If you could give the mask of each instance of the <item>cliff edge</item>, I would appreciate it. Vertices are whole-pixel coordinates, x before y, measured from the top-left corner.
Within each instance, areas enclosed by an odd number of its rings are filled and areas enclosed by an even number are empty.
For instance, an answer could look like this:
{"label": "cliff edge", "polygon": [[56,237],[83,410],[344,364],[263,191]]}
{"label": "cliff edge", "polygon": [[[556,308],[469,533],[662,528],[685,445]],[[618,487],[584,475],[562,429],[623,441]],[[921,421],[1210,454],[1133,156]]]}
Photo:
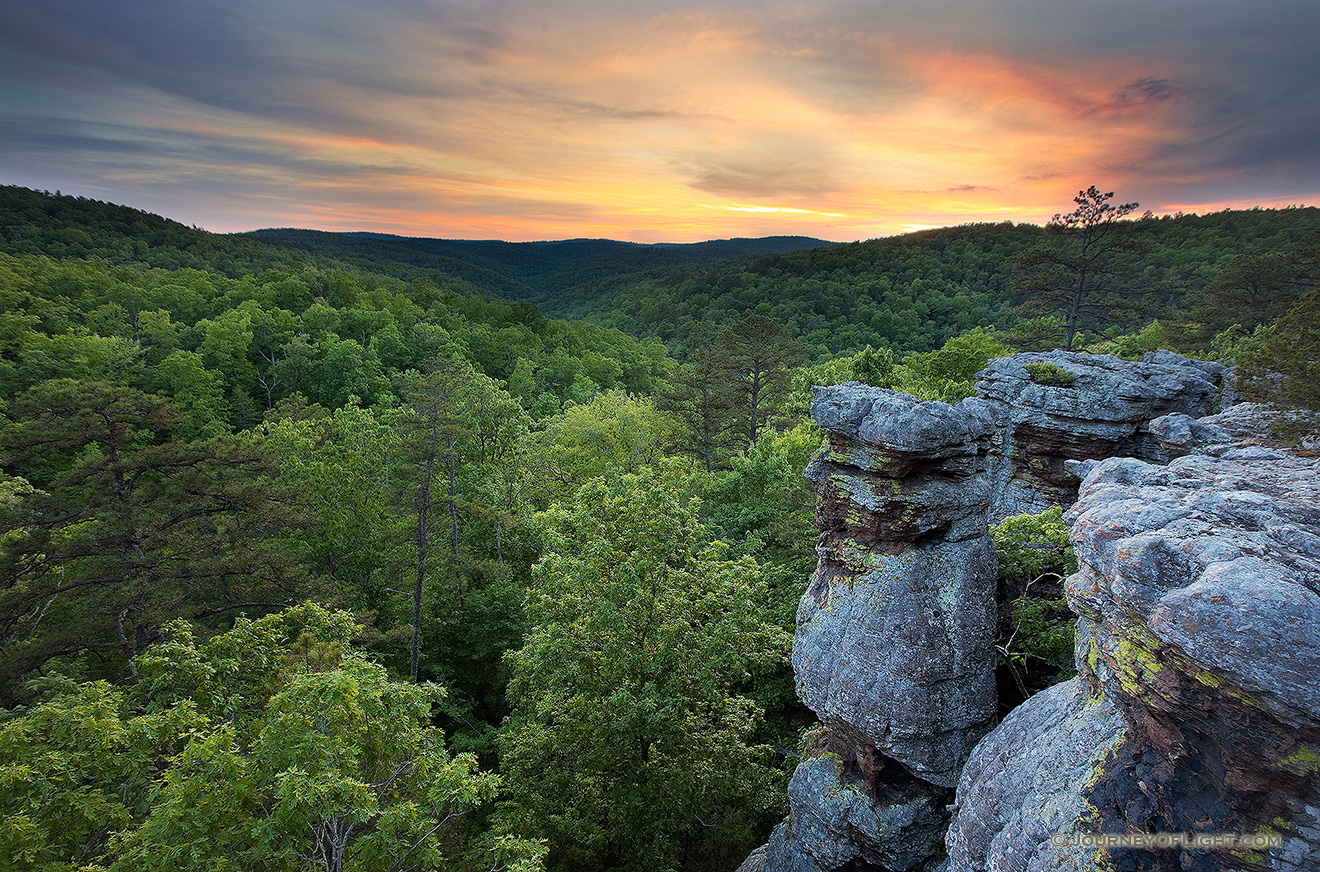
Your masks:
{"label": "cliff edge", "polygon": [[[1320,663],[1320,460],[1261,444],[1257,416],[1214,413],[1226,379],[1225,368],[1161,352],[1134,364],[1105,356],[1053,352],[996,359],[978,377],[978,397],[951,407],[856,383],[813,389],[812,415],[827,433],[827,447],[806,470],[817,489],[818,565],[799,609],[793,656],[800,697],[822,720],[789,787],[791,814],[755,859],[768,872],[1099,869],[1143,870],[1320,869]],[[1007,515],[1064,505],[1081,569],[1065,584],[1068,603],[1077,616],[1077,678],[1033,696],[994,726],[993,644],[996,570],[985,527]],[[1143,833],[1200,836],[1266,834],[1276,843],[1130,849],[1083,844],[1090,835]]]}

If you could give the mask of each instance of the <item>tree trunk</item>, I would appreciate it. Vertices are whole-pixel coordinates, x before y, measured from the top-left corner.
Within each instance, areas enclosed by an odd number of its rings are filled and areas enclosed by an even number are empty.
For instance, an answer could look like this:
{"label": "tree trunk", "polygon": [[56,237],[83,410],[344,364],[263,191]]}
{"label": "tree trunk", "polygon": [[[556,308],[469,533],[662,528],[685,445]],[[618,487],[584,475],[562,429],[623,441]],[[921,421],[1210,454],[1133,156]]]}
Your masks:
{"label": "tree trunk", "polygon": [[1077,330],[1076,326],[1085,289],[1086,272],[1084,269],[1078,271],[1077,277],[1067,319],[1064,350],[1071,352],[1074,339]]}
{"label": "tree trunk", "polygon": [[426,562],[429,544],[430,510],[431,500],[430,495],[435,463],[435,446],[438,438],[437,429],[433,424],[424,475],[417,498],[417,514],[416,543],[417,555],[416,574],[413,595],[413,628],[410,657],[410,680],[416,684],[418,677],[420,642],[420,624]]}
{"label": "tree trunk", "polygon": [[454,438],[450,434],[446,439],[448,478],[448,505],[451,522],[451,558],[453,570],[458,589],[460,610],[465,609],[465,590],[461,571],[459,545],[459,526],[456,495],[456,460],[454,450]]}

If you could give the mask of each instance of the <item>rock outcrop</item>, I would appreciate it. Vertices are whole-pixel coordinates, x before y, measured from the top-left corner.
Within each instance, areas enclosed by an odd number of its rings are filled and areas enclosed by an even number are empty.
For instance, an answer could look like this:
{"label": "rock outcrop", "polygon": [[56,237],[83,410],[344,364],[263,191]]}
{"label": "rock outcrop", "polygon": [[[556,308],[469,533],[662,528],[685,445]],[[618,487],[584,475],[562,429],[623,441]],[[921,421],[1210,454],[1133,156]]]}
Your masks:
{"label": "rock outcrop", "polygon": [[948,871],[977,872],[1008,870],[1031,872],[1087,869],[1093,849],[1056,844],[1054,837],[1069,839],[1093,831],[1093,810],[1087,803],[1088,790],[1126,743],[1126,726],[1116,706],[1104,696],[1093,696],[1085,682],[1073,680],[1041,692],[1013,710],[975,750],[965,769],[957,795],[957,812],[947,833]]}
{"label": "rock outcrop", "polygon": [[799,609],[793,657],[798,693],[824,725],[789,785],[791,818],[767,852],[768,872],[812,863],[829,870],[860,862],[864,868],[911,870],[926,868],[942,842],[952,791],[967,755],[992,724],[996,702],[991,644],[995,622],[995,565],[986,530],[990,493],[989,465],[995,422],[986,403],[971,399],[956,406],[922,402],[900,393],[854,383],[813,390],[812,414],[828,434],[828,447],[806,470],[818,492],[819,564]]}
{"label": "rock outcrop", "polygon": [[1001,435],[991,516],[995,521],[1014,514],[1042,511],[1056,505],[1069,506],[1075,499],[1080,480],[1066,468],[1066,461],[1123,456],[1167,463],[1171,455],[1150,430],[1151,420],[1176,412],[1196,418],[1212,413],[1228,371],[1221,364],[1196,361],[1168,352],[1156,352],[1136,363],[1109,356],[1054,351],[1046,353],[1024,353],[990,361],[978,376],[977,391],[994,409]]}
{"label": "rock outcrop", "polygon": [[833,732],[863,740],[930,783],[953,787],[966,756],[994,716],[993,657],[995,564],[985,526],[990,494],[988,467],[994,423],[984,403],[971,399],[956,406],[922,402],[906,394],[851,383],[813,391],[812,414],[828,435],[828,449],[806,469],[818,492],[818,566],[799,608],[792,656],[799,695]]}
{"label": "rock outcrop", "polygon": [[[1191,453],[1162,466],[1131,459],[1108,459],[1089,470],[1069,519],[1081,569],[1065,585],[1070,606],[1079,616],[1077,643],[1078,679],[1034,697],[1016,710],[975,750],[958,786],[957,813],[948,838],[949,870],[1120,869],[1148,870],[1313,869],[1320,867],[1320,537],[1320,461],[1260,446],[1228,446],[1217,438],[1207,443],[1218,456]],[[1270,850],[1190,850],[1070,849],[1050,845],[1049,835],[1075,833],[1276,834],[1283,844]]]}
{"label": "rock outcrop", "polygon": [[[789,787],[791,814],[755,859],[766,872],[1137,870],[1320,869],[1320,462],[1312,452],[1284,452],[1261,434],[1267,411],[1243,405],[1212,416],[1227,380],[1224,368],[1160,351],[1135,364],[1107,356],[1054,353],[993,360],[977,381],[980,397],[950,407],[855,383],[813,390],[812,414],[828,434],[828,447],[807,470],[818,492],[819,564],[799,609],[793,656],[799,695],[822,720]],[[992,645],[995,616],[995,569],[985,532],[988,520],[1065,505],[1081,569],[1064,585],[1069,605],[1078,616],[1077,677],[1028,699],[986,735],[995,711]],[[1106,833],[1273,834],[1277,847],[1119,849],[1082,844],[1084,838]]]}

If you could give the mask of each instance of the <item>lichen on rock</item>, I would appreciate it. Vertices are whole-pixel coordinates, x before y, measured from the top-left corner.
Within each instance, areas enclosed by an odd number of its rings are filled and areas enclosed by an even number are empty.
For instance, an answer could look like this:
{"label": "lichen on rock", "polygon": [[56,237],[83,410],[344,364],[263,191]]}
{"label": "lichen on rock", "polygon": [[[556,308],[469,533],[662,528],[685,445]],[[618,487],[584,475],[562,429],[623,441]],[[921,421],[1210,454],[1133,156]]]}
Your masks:
{"label": "lichen on rock", "polygon": [[1092,830],[1097,813],[1088,803],[1089,787],[1103,775],[1126,736],[1126,723],[1111,701],[1093,693],[1082,679],[1073,679],[1039,693],[1017,708],[976,748],[964,770],[957,794],[957,810],[947,836],[949,869],[964,872],[1010,869],[1032,872],[1091,869],[1093,849],[1055,844],[1051,837],[1067,839]]}
{"label": "lichen on rock", "polygon": [[[1320,865],[1320,755],[1320,461],[1261,446],[1228,446],[1215,457],[1191,453],[1163,466],[1126,458],[1107,459],[1090,467],[1068,519],[1080,569],[1065,584],[1070,607],[1079,615],[1077,642],[1078,679],[1036,696],[1013,712],[974,752],[958,788],[958,810],[947,839],[952,869],[1106,868],[1227,870],[1248,868],[1313,869]],[[1278,833],[1284,844],[1270,852],[1198,851],[1186,853],[1186,866],[1175,851],[1098,850],[1090,859],[1061,859],[1047,837],[1080,829],[1094,833]],[[1070,811],[1048,825],[1024,826],[998,804]],[[1089,706],[1106,706],[1121,718],[1079,745],[1090,721],[1078,714]],[[1090,761],[1091,775],[1084,781],[1059,777],[1063,759]],[[993,762],[1015,747],[1012,776]],[[1039,713],[1057,709],[1053,721]]]}
{"label": "lichen on rock", "polygon": [[[759,857],[768,872],[940,871],[1320,869],[1320,462],[1311,451],[1287,451],[1265,433],[1277,414],[1243,405],[1214,413],[1228,378],[1224,367],[1160,351],[1135,364],[1106,356],[1052,352],[992,360],[978,381],[979,397],[952,406],[853,383],[813,390],[813,413],[829,440],[806,474],[817,487],[818,565],[800,605],[793,657],[799,694],[823,722],[790,784],[790,815]],[[1027,699],[986,736],[995,712],[992,646],[995,615],[995,561],[985,533],[988,521],[1065,505],[1079,568],[1064,584],[1069,607],[1077,614],[1076,677]],[[1144,851],[1071,847],[1051,840],[1072,834],[1275,832],[1283,844],[1268,851]],[[955,814],[940,846],[947,802],[956,783]]]}

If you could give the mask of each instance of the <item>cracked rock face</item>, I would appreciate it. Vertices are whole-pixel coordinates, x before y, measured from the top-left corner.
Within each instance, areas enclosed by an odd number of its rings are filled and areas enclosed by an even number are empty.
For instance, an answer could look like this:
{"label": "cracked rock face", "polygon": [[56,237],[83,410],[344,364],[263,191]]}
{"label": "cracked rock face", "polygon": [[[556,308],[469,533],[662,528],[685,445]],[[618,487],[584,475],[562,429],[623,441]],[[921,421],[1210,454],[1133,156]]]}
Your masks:
{"label": "cracked rock face", "polygon": [[1037,694],[1018,707],[976,748],[965,768],[957,792],[957,811],[947,834],[948,869],[963,872],[1037,872],[1092,869],[1090,848],[1056,846],[1049,838],[1055,834],[1068,837],[1091,830],[1087,820],[1092,811],[1085,798],[1090,783],[1103,776],[1108,762],[1126,738],[1126,725],[1119,711],[1105,697],[1093,696],[1084,681],[1075,678]]}
{"label": "cracked rock face", "polygon": [[793,660],[800,697],[833,731],[857,735],[930,782],[952,788],[967,754],[988,728],[997,706],[990,651],[994,627],[994,559],[987,545],[979,539],[961,543],[942,543],[897,554],[873,554],[840,548],[836,542],[821,546],[821,563],[799,610]]}
{"label": "cracked rock face", "polygon": [[799,608],[793,658],[799,695],[826,726],[789,784],[792,815],[767,846],[765,869],[930,870],[948,822],[946,806],[968,753],[989,728],[996,710],[992,647],[995,618],[996,567],[986,531],[991,486],[987,467],[996,423],[987,405],[975,399],[951,405],[920,401],[907,395],[854,383],[813,390],[813,415],[829,435],[829,447],[806,470],[817,489],[818,567]]}
{"label": "cracked rock face", "polygon": [[[1275,413],[1243,405],[1208,418],[1226,380],[1225,368],[1160,352],[1133,364],[1107,356],[1055,353],[996,359],[980,375],[979,398],[948,406],[854,383],[813,390],[812,414],[828,434],[828,446],[806,470],[817,489],[818,567],[800,604],[793,658],[799,693],[824,724],[789,785],[791,813],[760,855],[768,872],[1123,870],[1312,870],[1320,868],[1320,462],[1311,454],[1271,448],[1266,430]],[[993,641],[996,573],[985,525],[1012,514],[1074,504],[1068,516],[1081,569],[1064,585],[1070,606],[1078,615],[1077,678],[1032,697],[986,736],[995,713]],[[1257,833],[1279,833],[1283,845],[1266,853],[1100,849],[1051,843],[1050,837],[1110,833]],[[935,859],[956,784],[955,815],[944,836],[948,860]]]}
{"label": "cracked rock face", "polygon": [[[1043,869],[1058,852],[1046,844],[1049,833],[1084,827],[1091,833],[1279,833],[1284,846],[1253,856],[1225,851],[1104,851],[1062,868],[1155,870],[1312,869],[1320,867],[1320,528],[1320,461],[1259,446],[1216,445],[1216,456],[1189,454],[1163,467],[1131,459],[1111,459],[1091,466],[1068,518],[1081,569],[1065,584],[1070,606],[1079,616],[1077,643],[1079,679],[1036,696],[1012,713],[975,751],[958,789],[958,813],[947,837],[952,869]],[[1014,820],[995,801],[1059,811],[1047,826]],[[1097,706],[1110,706],[1122,722],[1100,730]],[[1017,750],[1019,771],[993,763]]]}
{"label": "cracked rock face", "polygon": [[829,435],[829,449],[806,470],[818,491],[818,568],[800,605],[792,657],[800,696],[832,731],[865,741],[930,783],[952,788],[967,754],[989,727],[996,705],[991,644],[994,630],[996,566],[985,527],[990,491],[986,464],[994,424],[984,405],[971,399],[956,406],[919,400],[904,394],[852,383],[813,391],[813,414]]}
{"label": "cracked rock face", "polygon": [[1159,700],[1156,671],[1122,649],[1129,642],[1156,654],[1167,650],[1236,689],[1237,705],[1247,705],[1293,727],[1320,724],[1320,490],[1320,464],[1259,446],[1227,451],[1218,458],[1188,455],[1162,467],[1121,458],[1104,462],[1089,472],[1081,499],[1070,511],[1073,541],[1082,570],[1067,583],[1070,604],[1082,617],[1078,653],[1108,689],[1131,696],[1140,691],[1146,705]]}
{"label": "cracked rock face", "polygon": [[1227,372],[1221,364],[1194,361],[1169,352],[1148,355],[1139,364],[1111,356],[1055,351],[1046,353],[1023,353],[990,361],[978,376],[977,393],[990,405],[1002,427],[1001,459],[996,471],[992,521],[1023,512],[1040,512],[1055,505],[1068,506],[1075,500],[1079,479],[1066,468],[1065,461],[1127,456],[1165,462],[1170,455],[1148,426],[1153,419],[1176,412],[1195,418],[1210,414]]}

